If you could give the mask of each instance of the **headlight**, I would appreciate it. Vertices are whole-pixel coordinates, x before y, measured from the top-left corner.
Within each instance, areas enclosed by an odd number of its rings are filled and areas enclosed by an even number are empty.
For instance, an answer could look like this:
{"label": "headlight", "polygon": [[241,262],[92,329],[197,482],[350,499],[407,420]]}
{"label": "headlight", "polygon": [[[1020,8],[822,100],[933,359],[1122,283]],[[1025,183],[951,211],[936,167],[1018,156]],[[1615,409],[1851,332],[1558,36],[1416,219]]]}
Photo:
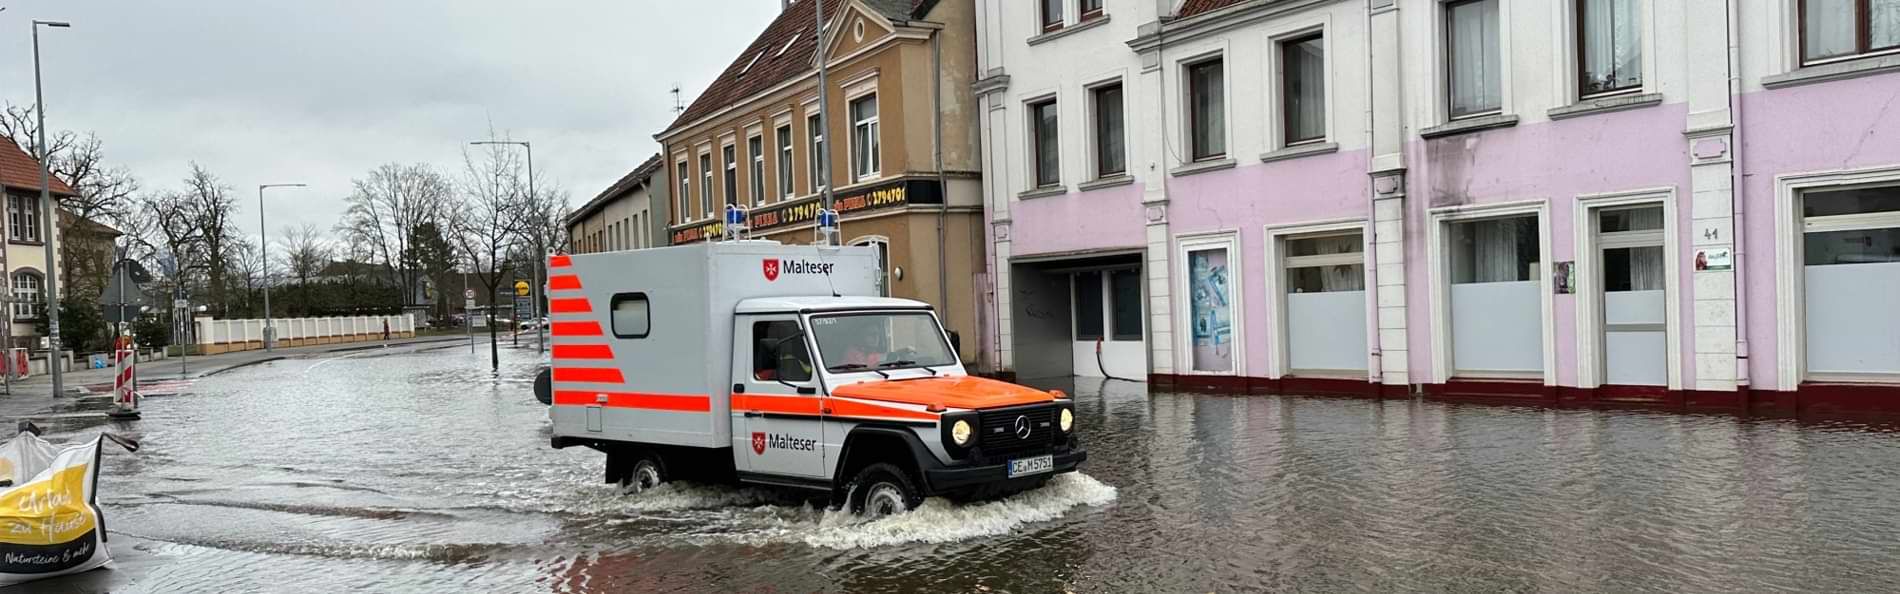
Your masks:
{"label": "headlight", "polygon": [[[952,438],[955,444],[959,446],[967,446],[970,442],[973,432],[971,424],[966,420],[956,420],[952,427]],[[1066,427],[1067,422],[1065,419],[1064,423]]]}
{"label": "headlight", "polygon": [[1074,418],[1071,409],[1063,408],[1060,413],[1059,422],[1061,430],[1065,433],[1072,431]]}

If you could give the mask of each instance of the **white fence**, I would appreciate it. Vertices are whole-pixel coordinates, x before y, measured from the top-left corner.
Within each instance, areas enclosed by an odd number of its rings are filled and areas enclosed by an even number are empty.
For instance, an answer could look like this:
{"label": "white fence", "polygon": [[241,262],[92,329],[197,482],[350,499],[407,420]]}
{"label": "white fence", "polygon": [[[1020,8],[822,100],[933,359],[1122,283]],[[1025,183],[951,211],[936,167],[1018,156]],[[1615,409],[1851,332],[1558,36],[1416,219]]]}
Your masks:
{"label": "white fence", "polygon": [[[381,339],[386,329],[391,338],[414,336],[415,326],[413,318],[406,315],[370,316],[273,319],[270,324],[275,328],[277,345],[294,346]],[[194,319],[196,343],[209,352],[216,352],[262,348],[265,321],[261,319],[220,320],[209,318]]]}

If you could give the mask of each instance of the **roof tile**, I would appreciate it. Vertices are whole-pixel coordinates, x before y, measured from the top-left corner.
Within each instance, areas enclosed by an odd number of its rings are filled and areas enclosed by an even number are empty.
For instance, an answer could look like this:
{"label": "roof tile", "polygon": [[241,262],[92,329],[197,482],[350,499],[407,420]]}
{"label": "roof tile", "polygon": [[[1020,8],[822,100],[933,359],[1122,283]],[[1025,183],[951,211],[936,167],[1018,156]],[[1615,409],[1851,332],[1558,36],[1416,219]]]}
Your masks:
{"label": "roof tile", "polygon": [[[36,191],[40,188],[39,174],[40,164],[16,143],[8,139],[4,142],[0,142],[0,184],[9,189]],[[76,192],[57,176],[48,176],[49,188],[52,193],[73,196]]]}

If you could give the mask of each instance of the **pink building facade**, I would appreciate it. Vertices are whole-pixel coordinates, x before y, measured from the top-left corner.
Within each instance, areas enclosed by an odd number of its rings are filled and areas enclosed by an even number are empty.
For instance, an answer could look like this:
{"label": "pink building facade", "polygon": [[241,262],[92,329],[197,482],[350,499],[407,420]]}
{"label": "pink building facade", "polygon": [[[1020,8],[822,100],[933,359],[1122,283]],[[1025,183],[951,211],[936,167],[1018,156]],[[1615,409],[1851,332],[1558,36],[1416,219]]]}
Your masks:
{"label": "pink building facade", "polygon": [[1020,375],[1122,376],[1172,386],[1255,392],[1322,393],[1816,414],[1900,411],[1900,197],[1900,13],[1810,0],[1576,0],[1547,4],[1506,0],[1037,0],[978,0],[985,179],[989,222],[989,367]]}

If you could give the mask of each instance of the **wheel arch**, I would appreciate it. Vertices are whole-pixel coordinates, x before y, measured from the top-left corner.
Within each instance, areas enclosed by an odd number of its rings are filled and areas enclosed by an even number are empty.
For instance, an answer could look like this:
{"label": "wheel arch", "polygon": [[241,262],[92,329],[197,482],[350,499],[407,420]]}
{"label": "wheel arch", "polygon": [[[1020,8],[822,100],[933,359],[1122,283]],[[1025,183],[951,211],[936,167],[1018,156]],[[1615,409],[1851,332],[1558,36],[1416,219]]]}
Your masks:
{"label": "wheel arch", "polygon": [[841,489],[863,468],[881,462],[893,463],[910,474],[909,479],[927,495],[931,493],[925,471],[936,460],[913,430],[901,426],[870,424],[857,426],[847,436],[841,448],[841,455],[832,470],[834,489]]}

